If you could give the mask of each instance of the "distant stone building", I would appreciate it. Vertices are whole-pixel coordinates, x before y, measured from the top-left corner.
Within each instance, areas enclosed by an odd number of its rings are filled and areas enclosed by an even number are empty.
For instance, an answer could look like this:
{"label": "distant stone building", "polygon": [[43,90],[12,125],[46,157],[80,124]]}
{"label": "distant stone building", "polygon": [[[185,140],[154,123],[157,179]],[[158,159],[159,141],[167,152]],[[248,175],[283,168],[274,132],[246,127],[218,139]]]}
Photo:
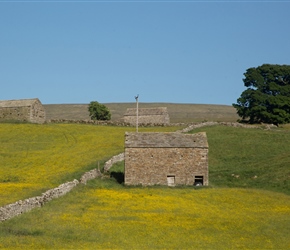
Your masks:
{"label": "distant stone building", "polygon": [[[169,124],[170,122],[169,113],[168,115],[167,108],[165,107],[159,107],[157,108],[139,108],[138,111],[138,123],[141,124]],[[136,112],[136,108],[128,108],[125,114],[124,115],[124,122],[128,123],[133,125],[136,124],[136,117],[137,113]]]}
{"label": "distant stone building", "polygon": [[205,131],[200,133],[193,134],[171,133],[125,133],[125,185],[166,185],[170,186],[181,185],[208,185],[208,144]]}
{"label": "distant stone building", "polygon": [[46,118],[45,114],[45,110],[38,98],[34,98],[36,99],[32,99],[12,100],[0,101],[0,121],[22,121],[36,123],[44,123]]}

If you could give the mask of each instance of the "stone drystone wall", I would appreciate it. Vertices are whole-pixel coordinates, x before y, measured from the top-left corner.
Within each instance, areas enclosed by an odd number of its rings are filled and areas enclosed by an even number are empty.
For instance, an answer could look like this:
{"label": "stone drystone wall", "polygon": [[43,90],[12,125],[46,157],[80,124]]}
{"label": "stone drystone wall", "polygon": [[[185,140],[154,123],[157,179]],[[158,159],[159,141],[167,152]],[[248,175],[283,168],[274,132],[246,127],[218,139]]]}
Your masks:
{"label": "stone drystone wall", "polygon": [[131,126],[130,124],[120,121],[109,121],[91,120],[83,120],[65,119],[50,119],[45,122],[47,123],[65,123],[82,124],[86,124],[101,125],[118,126],[122,126],[126,127],[127,126]]}
{"label": "stone drystone wall", "polygon": [[80,183],[85,184],[86,184],[88,180],[91,180],[96,178],[102,176],[102,175],[99,169],[94,169],[92,170],[91,170],[85,173],[80,179]]}
{"label": "stone drystone wall", "polygon": [[186,128],[177,131],[175,132],[186,133],[194,129],[205,127],[212,126],[220,125],[233,127],[248,128],[253,128],[257,129],[260,128],[268,130],[269,129],[278,127],[272,124],[256,125],[251,125],[235,122],[205,122],[201,123],[188,125]]}
{"label": "stone drystone wall", "polygon": [[[190,131],[194,129],[203,127],[210,126],[220,125],[233,127],[250,128],[256,128],[265,129],[267,130],[273,128],[277,128],[277,126],[272,124],[251,125],[235,122],[204,122],[200,123],[171,123],[167,124],[161,123],[150,123],[152,124],[144,123],[139,123],[138,126],[141,127],[147,127],[152,126],[161,127],[180,126],[185,128],[177,131],[175,132],[185,133]],[[86,124],[103,125],[116,126],[131,127],[135,127],[136,125],[137,124],[132,124],[120,121],[108,121],[86,120],[81,120],[59,119],[50,119],[52,120],[47,120],[46,123],[65,123]]]}
{"label": "stone drystone wall", "polygon": [[85,184],[89,180],[102,176],[101,172],[96,169],[90,171],[85,173],[80,179],[80,181],[76,180],[76,179],[70,182],[67,182],[53,189],[48,190],[40,196],[29,198],[24,200],[20,200],[14,203],[6,205],[0,208],[0,221],[4,221],[14,217],[38,207],[42,207],[46,203],[54,199],[62,196],[71,191],[75,187],[79,184]]}
{"label": "stone drystone wall", "polygon": [[123,153],[121,153],[117,155],[112,157],[112,158],[105,163],[104,168],[104,172],[109,172],[109,170],[112,166],[114,164],[118,162],[120,162],[124,160],[124,156],[125,154]]}
{"label": "stone drystone wall", "polygon": [[51,200],[59,197],[62,196],[67,193],[79,183],[79,181],[75,180],[73,181],[62,184],[56,188],[48,190],[40,196],[38,196],[18,201],[14,203],[1,207],[0,208],[0,221],[4,221],[8,219],[12,218],[25,212],[27,212],[37,207],[40,207]]}
{"label": "stone drystone wall", "polygon": [[[50,119],[45,122],[47,123],[65,123],[84,124],[102,125],[107,126],[114,126],[131,127],[135,127],[136,125],[136,123],[131,124],[131,123],[126,122],[122,121],[110,121],[90,120],[81,120],[63,119]],[[139,122],[138,125],[140,127],[147,127],[152,126],[152,127],[156,126],[160,127],[171,126],[182,126],[186,124],[182,123],[167,124],[155,122],[156,123],[147,123],[149,122],[143,123]]]}

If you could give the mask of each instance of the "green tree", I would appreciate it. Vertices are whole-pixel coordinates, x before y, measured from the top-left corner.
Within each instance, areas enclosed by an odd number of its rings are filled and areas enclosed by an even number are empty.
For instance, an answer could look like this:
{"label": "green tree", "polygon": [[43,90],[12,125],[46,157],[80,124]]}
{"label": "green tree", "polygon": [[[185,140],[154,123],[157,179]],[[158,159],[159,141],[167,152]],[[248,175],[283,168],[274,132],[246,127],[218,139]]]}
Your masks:
{"label": "green tree", "polygon": [[244,74],[245,78],[243,79],[244,85],[247,89],[242,92],[241,96],[237,99],[237,103],[232,105],[236,108],[238,114],[244,121],[248,121],[251,123],[272,123],[277,125],[290,122],[290,65],[282,65],[262,64],[264,65],[254,68],[249,68]]}
{"label": "green tree", "polygon": [[105,105],[101,104],[100,103],[96,101],[91,101],[88,107],[89,114],[92,120],[109,120],[111,119],[111,115],[110,111]]}

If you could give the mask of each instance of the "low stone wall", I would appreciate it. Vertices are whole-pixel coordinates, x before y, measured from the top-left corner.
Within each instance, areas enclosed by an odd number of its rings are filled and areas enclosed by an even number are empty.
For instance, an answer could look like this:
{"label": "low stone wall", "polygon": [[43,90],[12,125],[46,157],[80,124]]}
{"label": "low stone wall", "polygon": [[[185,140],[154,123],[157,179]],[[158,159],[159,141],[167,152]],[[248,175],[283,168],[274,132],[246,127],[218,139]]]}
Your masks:
{"label": "low stone wall", "polygon": [[120,153],[120,154],[114,156],[109,160],[105,163],[104,168],[104,172],[108,172],[109,170],[112,166],[114,164],[118,162],[123,161],[125,156],[124,157],[124,153]]}
{"label": "low stone wall", "polygon": [[29,198],[24,200],[20,200],[14,203],[6,205],[7,206],[0,207],[0,221],[4,221],[14,217],[38,207],[42,207],[46,203],[54,199],[62,196],[71,191],[75,187],[79,184],[86,184],[88,180],[90,180],[102,176],[101,172],[97,169],[93,169],[83,174],[79,181],[76,179],[70,182],[67,182],[47,191],[40,196]]}
{"label": "low stone wall", "polygon": [[273,125],[251,125],[235,122],[202,122],[204,123],[192,124],[185,128],[181,130],[175,131],[181,133],[185,133],[198,128],[211,126],[220,125],[233,127],[250,128],[259,128],[270,129],[277,126]]}
{"label": "low stone wall", "polygon": [[[191,123],[170,123],[166,124],[162,123],[141,123],[141,122],[137,125],[140,127],[163,127],[178,126],[185,127],[184,129],[176,131],[177,132],[185,133],[190,131],[194,129],[208,126],[221,125],[234,127],[251,128],[256,128],[269,129],[278,127],[272,124],[251,125],[242,123],[234,122],[213,122]],[[115,126],[130,127],[135,127],[136,125],[137,124],[133,124],[127,123],[123,121],[109,121],[87,120],[78,120],[58,119],[50,119],[52,120],[47,120],[46,123],[65,123],[84,124],[105,125]]]}
{"label": "low stone wall", "polygon": [[82,124],[86,124],[103,125],[120,126],[131,126],[131,125],[122,121],[109,121],[91,120],[81,120],[63,119],[49,119],[51,120],[47,120],[46,123],[65,123]]}
{"label": "low stone wall", "polygon": [[220,124],[217,122],[203,122],[205,123],[192,124],[181,130],[176,131],[176,132],[181,133],[186,133],[194,129],[201,128],[201,127],[212,126]]}
{"label": "low stone wall", "polygon": [[0,221],[4,221],[8,219],[12,218],[16,216],[29,211],[37,207],[40,207],[51,200],[59,197],[64,195],[73,189],[79,183],[78,179],[73,181],[62,184],[56,188],[47,191],[40,196],[38,196],[30,198],[24,200],[20,200],[14,203],[6,205],[7,206],[0,207]]}
{"label": "low stone wall", "polygon": [[[84,124],[103,125],[117,126],[130,127],[135,127],[136,125],[137,124],[132,124],[122,121],[109,121],[89,120],[80,120],[60,119],[49,119],[51,120],[47,120],[46,123],[65,123]],[[157,127],[172,126],[183,126],[187,124],[181,123],[166,123],[168,124],[160,123],[145,123],[139,122],[138,125],[140,127],[159,126]]]}
{"label": "low stone wall", "polygon": [[91,170],[85,173],[80,179],[80,183],[85,184],[86,184],[88,180],[94,179],[98,177],[101,177],[102,175],[100,171],[101,170],[94,169],[92,170]]}

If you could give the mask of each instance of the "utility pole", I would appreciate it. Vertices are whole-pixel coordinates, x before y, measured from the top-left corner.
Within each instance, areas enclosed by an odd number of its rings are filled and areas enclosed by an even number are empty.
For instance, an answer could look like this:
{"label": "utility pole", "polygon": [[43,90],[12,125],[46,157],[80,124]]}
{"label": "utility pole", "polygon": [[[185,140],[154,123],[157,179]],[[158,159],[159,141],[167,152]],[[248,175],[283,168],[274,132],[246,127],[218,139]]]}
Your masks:
{"label": "utility pole", "polygon": [[135,95],[136,103],[136,131],[138,134],[138,101],[139,93],[136,97]]}

